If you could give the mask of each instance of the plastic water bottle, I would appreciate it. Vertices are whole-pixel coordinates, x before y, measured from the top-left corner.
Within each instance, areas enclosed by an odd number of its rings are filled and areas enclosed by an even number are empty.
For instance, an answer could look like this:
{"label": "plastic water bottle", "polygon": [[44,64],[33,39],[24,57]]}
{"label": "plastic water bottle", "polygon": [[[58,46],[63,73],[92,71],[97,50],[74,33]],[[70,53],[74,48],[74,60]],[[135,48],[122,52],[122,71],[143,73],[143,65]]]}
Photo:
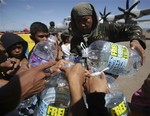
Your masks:
{"label": "plastic water bottle", "polygon": [[126,98],[125,97],[121,91],[115,91],[115,92],[107,94],[106,95],[105,100],[106,98],[106,106],[108,109],[110,115],[113,116],[128,116],[129,111],[128,107],[129,109],[127,102],[126,103]]}
{"label": "plastic water bottle", "polygon": [[34,110],[35,110],[37,104],[35,103],[37,103],[37,99],[36,95],[33,96],[27,99],[22,101],[17,107],[17,108],[19,115],[20,116],[26,116],[33,115],[34,114]]}
{"label": "plastic water bottle", "polygon": [[135,74],[139,69],[141,65],[141,57],[136,50],[133,50],[129,49],[125,46],[118,44],[105,41],[99,40],[94,42],[89,46],[88,51],[88,60],[89,64],[91,67],[92,72],[97,72],[101,71],[107,67],[109,68],[106,72],[117,75],[125,76],[129,76],[129,77]]}
{"label": "plastic water bottle", "polygon": [[56,43],[56,38],[52,35],[50,35],[50,38],[46,41],[42,41],[36,44],[35,48],[34,48],[32,53],[31,54],[29,59],[29,63],[30,63],[32,67],[40,65],[47,62],[51,60],[55,60],[57,55],[57,51],[55,43]]}
{"label": "plastic water bottle", "polygon": [[107,80],[109,89],[109,93],[106,94],[105,99],[106,102],[105,105],[108,109],[110,116],[128,116],[128,114],[130,111],[128,104],[125,97],[123,93],[119,88],[118,84],[116,83],[114,78],[109,75],[106,75]]}
{"label": "plastic water bottle", "polygon": [[66,81],[64,73],[57,73],[55,74],[51,77],[49,82],[46,88],[41,94],[40,99],[40,103],[39,107],[37,111],[37,116],[68,116],[69,107],[70,103],[70,92],[67,81]]}
{"label": "plastic water bottle", "polygon": [[[32,67],[34,67],[40,65],[47,62],[51,60],[55,60],[56,56],[57,56],[57,52],[55,44],[56,43],[56,39],[55,37],[51,35],[49,39],[46,41],[42,41],[36,44],[35,49],[34,47],[33,51],[30,56],[29,61],[29,65],[30,63]],[[37,102],[38,100],[37,95],[35,95],[23,101],[19,104],[17,108],[19,112],[19,115],[23,115],[21,116],[28,115],[33,115],[35,110],[37,106]]]}

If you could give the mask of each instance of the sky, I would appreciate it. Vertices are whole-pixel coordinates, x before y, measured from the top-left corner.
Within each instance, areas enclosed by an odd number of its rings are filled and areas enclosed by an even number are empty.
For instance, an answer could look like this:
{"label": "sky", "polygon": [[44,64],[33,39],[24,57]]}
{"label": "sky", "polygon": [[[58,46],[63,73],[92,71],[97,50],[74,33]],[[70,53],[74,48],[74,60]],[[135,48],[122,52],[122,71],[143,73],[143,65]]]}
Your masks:
{"label": "sky", "polygon": [[[99,11],[102,12],[104,11],[104,7],[106,6],[107,12],[111,12],[112,15],[121,14],[122,12],[118,10],[118,6],[122,8],[125,8],[126,4],[126,0],[0,0],[1,1],[0,6],[0,31],[17,30],[22,30],[25,28],[29,28],[32,23],[36,21],[39,21],[45,23],[48,27],[50,21],[55,21],[55,24],[57,24],[61,23],[64,18],[71,15],[70,14],[71,10],[74,5],[80,2],[88,2],[92,4],[95,8],[96,11],[99,17]],[[150,5],[150,1],[148,0],[141,0],[139,6],[138,4],[138,9],[148,9],[150,8],[149,3]],[[141,25],[147,28],[149,28],[150,26],[150,22],[148,22]],[[149,16],[145,16],[140,19],[150,19],[150,14]],[[129,6],[130,5],[131,6],[132,5],[134,0],[130,0]]]}

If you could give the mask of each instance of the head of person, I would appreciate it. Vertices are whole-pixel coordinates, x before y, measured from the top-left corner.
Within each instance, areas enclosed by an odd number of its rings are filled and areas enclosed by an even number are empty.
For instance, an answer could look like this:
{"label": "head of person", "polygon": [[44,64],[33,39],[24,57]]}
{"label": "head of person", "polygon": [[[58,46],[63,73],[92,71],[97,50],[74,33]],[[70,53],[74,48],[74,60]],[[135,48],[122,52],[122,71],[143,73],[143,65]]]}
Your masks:
{"label": "head of person", "polygon": [[77,4],[72,8],[71,15],[71,24],[73,33],[81,33],[82,35],[86,34],[90,34],[92,30],[93,30],[97,27],[98,21],[98,20],[95,9],[94,9],[93,5],[89,4],[91,3],[82,2]]}
{"label": "head of person", "polygon": [[35,44],[41,41],[43,41],[47,40],[50,34],[49,33],[48,27],[43,23],[41,22],[33,22],[30,27],[30,32],[31,36],[30,37],[35,43]]}
{"label": "head of person", "polygon": [[49,23],[51,27],[54,27],[55,26],[55,22],[53,21],[52,21]]}
{"label": "head of person", "polygon": [[22,38],[18,35],[13,33],[7,33],[7,32],[3,34],[1,38],[1,43],[2,41],[3,45],[7,52],[9,57],[12,58],[12,57],[17,58],[21,60],[23,58],[25,58],[25,54],[27,50],[28,46],[27,42]]}
{"label": "head of person", "polygon": [[61,35],[62,42],[65,43],[69,43],[70,41],[70,34],[67,32],[63,32]]}
{"label": "head of person", "polygon": [[8,56],[8,54],[3,46],[2,42],[0,40],[0,63],[1,63],[7,60]]}
{"label": "head of person", "polygon": [[55,36],[56,38],[58,34],[58,32],[56,30],[55,26],[55,22],[53,21],[52,21],[48,24],[50,24],[49,30],[50,34]]}

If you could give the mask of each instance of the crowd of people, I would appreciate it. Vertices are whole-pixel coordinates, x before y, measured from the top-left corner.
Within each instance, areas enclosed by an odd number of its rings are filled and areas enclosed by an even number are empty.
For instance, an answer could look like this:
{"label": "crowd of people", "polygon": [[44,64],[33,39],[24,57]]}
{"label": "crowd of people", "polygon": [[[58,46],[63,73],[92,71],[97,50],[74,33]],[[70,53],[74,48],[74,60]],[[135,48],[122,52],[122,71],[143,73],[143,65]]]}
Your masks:
{"label": "crowd of people", "polygon": [[[19,114],[16,108],[21,102],[40,92],[44,89],[47,84],[46,77],[50,78],[52,74],[59,71],[63,71],[66,75],[69,86],[71,93],[70,111],[69,116],[105,116],[109,115],[107,108],[105,106],[105,95],[108,91],[107,81],[105,71],[99,76],[91,76],[88,68],[83,66],[81,63],[76,63],[71,67],[65,67],[65,63],[69,63],[67,58],[72,55],[82,57],[82,48],[80,45],[82,41],[87,48],[93,41],[99,40],[103,40],[113,42],[129,41],[130,47],[132,49],[136,49],[139,53],[142,59],[141,65],[144,65],[145,61],[145,52],[146,46],[145,39],[143,35],[142,30],[139,26],[135,25],[129,25],[105,22],[100,24],[95,10],[92,4],[84,2],[81,2],[73,7],[71,11],[71,20],[70,27],[66,31],[61,33],[60,37],[62,41],[56,41],[57,53],[57,57],[55,61],[50,61],[46,63],[36,67],[31,67],[28,61],[31,54],[34,48],[29,52],[27,52],[28,43],[22,38],[16,34],[12,33],[5,33],[1,36],[0,41],[0,105],[0,115],[13,115],[15,109],[15,114],[19,116]],[[33,22],[30,27],[30,38],[34,41],[35,45],[40,42],[48,39],[50,35],[55,36],[58,40],[58,34],[55,29],[49,29],[44,23],[40,22]],[[149,78],[150,76],[148,76],[143,85],[138,92],[140,97],[138,97],[134,94],[132,99],[132,103],[137,104],[145,108],[150,108],[149,97],[149,85],[150,87]],[[85,90],[86,92],[86,100],[88,105],[88,109],[86,106],[83,97]],[[47,72],[43,71],[48,68],[52,71]],[[50,25],[54,26],[53,21]],[[141,97],[143,101],[140,102]],[[34,115],[34,113],[30,115]]]}

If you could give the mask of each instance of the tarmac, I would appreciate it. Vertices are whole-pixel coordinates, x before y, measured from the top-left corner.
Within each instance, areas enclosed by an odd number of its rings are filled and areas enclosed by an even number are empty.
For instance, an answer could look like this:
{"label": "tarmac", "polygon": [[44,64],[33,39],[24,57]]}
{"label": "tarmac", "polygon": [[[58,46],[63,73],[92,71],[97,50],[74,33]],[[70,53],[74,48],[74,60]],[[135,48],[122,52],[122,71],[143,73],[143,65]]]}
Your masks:
{"label": "tarmac", "polygon": [[[150,72],[150,33],[143,33],[145,34],[147,38],[146,41],[146,45],[147,47],[145,51],[146,55],[146,60],[145,64],[141,67],[135,75],[131,77],[123,77],[119,76],[116,80],[116,81],[118,84],[120,88],[123,92],[126,98],[129,103],[131,102],[131,100],[133,93],[139,89],[142,85]],[[129,42],[121,42],[118,44],[120,44],[124,45],[129,46]]]}

